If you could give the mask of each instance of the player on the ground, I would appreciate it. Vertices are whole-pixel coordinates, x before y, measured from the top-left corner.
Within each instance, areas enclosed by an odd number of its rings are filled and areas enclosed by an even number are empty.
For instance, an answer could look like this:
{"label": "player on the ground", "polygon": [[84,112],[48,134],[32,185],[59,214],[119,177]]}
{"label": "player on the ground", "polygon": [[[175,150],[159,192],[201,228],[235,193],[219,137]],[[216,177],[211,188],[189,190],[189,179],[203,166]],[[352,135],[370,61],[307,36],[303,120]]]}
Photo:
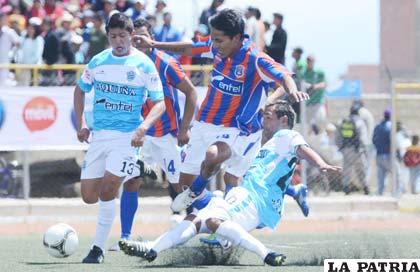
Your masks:
{"label": "player on the ground", "polygon": [[[81,190],[82,198],[85,203],[92,204],[99,201],[99,207],[95,237],[89,254],[83,259],[83,263],[102,263],[104,259],[103,251],[116,213],[115,198],[122,181],[127,175],[135,175],[136,170],[135,163],[136,147],[140,146],[148,129],[156,122],[165,110],[162,87],[157,70],[152,61],[144,54],[131,46],[131,36],[133,29],[133,23],[127,16],[121,13],[116,13],[110,17],[106,30],[109,43],[111,47],[94,56],[87,65],[74,91],[74,105],[77,123],[77,136],[80,142],[88,142],[90,130],[84,126],[82,122],[85,94],[93,90],[94,94],[92,139],[82,167],[81,178]],[[141,109],[144,102],[148,97],[156,103],[145,120],[141,117]]]}
{"label": "player on the ground", "polygon": [[225,198],[213,198],[208,206],[194,214],[190,214],[175,228],[164,234],[152,242],[122,241],[121,245],[125,253],[129,255],[139,256],[153,262],[158,253],[164,250],[186,242],[198,233],[214,233],[231,241],[233,245],[239,245],[257,254],[267,265],[278,266],[284,262],[286,256],[270,251],[261,242],[248,233],[258,227],[268,227],[274,229],[280,221],[283,212],[285,191],[291,181],[295,166],[299,159],[305,159],[312,165],[319,168],[321,172],[332,171],[340,171],[340,167],[329,165],[315,152],[310,148],[300,134],[292,129],[294,124],[295,114],[290,104],[284,101],[278,101],[267,106],[264,113],[264,121],[278,130],[271,139],[265,143],[254,160],[246,174],[241,185],[230,190]]}
{"label": "player on the ground", "polygon": [[[179,187],[180,155],[180,147],[188,143],[189,139],[189,129],[194,113],[196,104],[197,96],[196,90],[177,60],[173,57],[163,52],[156,49],[150,49],[138,48],[144,53],[153,61],[159,73],[163,88],[166,111],[156,123],[148,130],[141,150],[141,154],[145,163],[150,164],[156,163],[164,171],[169,182],[170,186],[174,186],[176,191],[182,191]],[[140,179],[131,179],[124,183],[124,190],[121,197],[120,211],[121,229],[121,239],[129,239],[134,218],[138,205],[138,190],[140,186]],[[145,20],[140,18],[134,21],[134,34],[138,35],[142,35],[152,39],[152,26]],[[185,95],[185,102],[184,111],[182,119],[179,102],[179,95],[178,90]],[[153,103],[149,98],[143,106],[143,115],[147,117]],[[118,250],[118,247],[112,247],[111,250]]]}
{"label": "player on the ground", "polygon": [[240,179],[245,173],[260,147],[262,123],[262,108],[268,95],[268,91],[276,83],[284,85],[292,101],[300,101],[308,99],[307,94],[298,91],[294,82],[288,71],[265,54],[255,49],[250,40],[244,33],[244,20],[239,13],[231,9],[224,9],[210,20],[211,30],[211,39],[205,42],[181,42],[171,43],[157,42],[139,35],[134,39],[142,47],[153,47],[170,51],[184,55],[190,55],[213,58],[213,68],[211,80],[206,97],[202,103],[192,127],[190,141],[182,155],[180,182],[183,185],[192,185],[174,200],[171,207],[174,211],[180,211],[186,209],[199,195],[201,199],[193,204],[198,209],[207,205],[211,198],[211,193],[202,193],[208,182],[220,169],[223,163],[225,168],[226,193],[231,188],[238,185]]}
{"label": "player on the ground", "polygon": [[[301,184],[294,185],[290,184],[286,189],[285,194],[290,196],[294,198],[299,206],[304,216],[307,217],[309,214],[309,206],[307,202],[307,198],[308,190],[305,184],[299,183]],[[272,122],[266,121],[269,117],[265,116],[263,124],[263,128],[262,145],[263,145],[274,136],[274,134],[278,131],[278,127],[272,124]]]}

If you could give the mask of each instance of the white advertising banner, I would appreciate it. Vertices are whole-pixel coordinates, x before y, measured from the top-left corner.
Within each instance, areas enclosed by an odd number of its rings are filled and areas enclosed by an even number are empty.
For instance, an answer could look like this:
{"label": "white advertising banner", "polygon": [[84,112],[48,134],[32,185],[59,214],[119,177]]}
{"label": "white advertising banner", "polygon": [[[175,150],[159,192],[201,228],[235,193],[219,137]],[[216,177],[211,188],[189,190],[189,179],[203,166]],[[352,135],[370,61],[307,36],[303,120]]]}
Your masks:
{"label": "white advertising banner", "polygon": [[[77,139],[75,127],[75,117],[73,107],[73,97],[74,87],[10,87],[0,90],[0,151],[37,150],[82,150],[87,149],[87,144],[80,143]],[[88,113],[92,111],[92,98],[93,92],[86,95],[85,103],[86,101],[85,111]],[[197,87],[198,98],[197,107],[198,108],[206,93],[206,87]],[[182,115],[185,101],[184,95],[180,93],[179,100]],[[89,124],[92,120],[86,120]]]}
{"label": "white advertising banner", "polygon": [[73,108],[73,93],[74,87],[11,87],[0,90],[0,150],[71,150],[86,149],[88,145],[79,143],[76,136],[75,123],[75,118]]}

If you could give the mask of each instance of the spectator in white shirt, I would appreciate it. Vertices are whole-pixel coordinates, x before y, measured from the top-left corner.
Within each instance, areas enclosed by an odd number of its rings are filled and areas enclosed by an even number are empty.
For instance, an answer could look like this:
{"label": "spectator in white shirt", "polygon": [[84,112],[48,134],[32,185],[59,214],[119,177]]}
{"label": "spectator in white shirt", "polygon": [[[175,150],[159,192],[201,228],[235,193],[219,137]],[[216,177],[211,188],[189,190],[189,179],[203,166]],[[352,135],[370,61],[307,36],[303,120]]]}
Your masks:
{"label": "spectator in white shirt", "polygon": [[[11,58],[10,53],[14,47],[19,45],[19,37],[15,31],[7,26],[7,15],[0,11],[0,64],[9,64]],[[8,83],[8,79],[9,71],[8,69],[0,69],[0,85],[4,85]]]}
{"label": "spectator in white shirt", "polygon": [[[40,35],[42,31],[41,26],[42,20],[37,17],[32,17],[29,21],[26,33],[22,36],[20,49],[18,52],[17,63],[26,64],[42,64],[42,55],[44,47],[44,38]],[[31,83],[31,70],[26,70],[17,71],[16,77],[17,76],[18,85],[23,86],[29,86]]]}

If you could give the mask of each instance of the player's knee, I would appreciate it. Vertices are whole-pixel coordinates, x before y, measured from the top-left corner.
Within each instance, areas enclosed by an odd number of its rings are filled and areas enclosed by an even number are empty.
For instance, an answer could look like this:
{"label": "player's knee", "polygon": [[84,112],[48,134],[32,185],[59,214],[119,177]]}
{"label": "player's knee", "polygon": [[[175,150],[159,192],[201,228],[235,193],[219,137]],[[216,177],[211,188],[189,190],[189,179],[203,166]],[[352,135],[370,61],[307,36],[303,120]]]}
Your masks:
{"label": "player's knee", "polygon": [[139,190],[140,184],[140,179],[136,178],[132,179],[130,179],[130,180],[124,183],[124,191],[127,192],[137,192]]}
{"label": "player's knee", "polygon": [[99,197],[97,192],[89,192],[85,190],[82,190],[81,192],[82,200],[87,204],[93,204],[97,203]]}
{"label": "player's knee", "polygon": [[217,164],[218,160],[219,160],[218,155],[218,151],[216,146],[212,145],[207,149],[205,157],[204,164],[210,166]]}
{"label": "player's knee", "polygon": [[206,223],[207,228],[212,232],[215,233],[222,222],[220,219],[212,218],[208,218],[210,219],[207,219],[205,223]]}
{"label": "player's knee", "polygon": [[100,190],[99,197],[100,200],[104,201],[108,201],[113,199],[117,196],[118,190],[118,186],[117,188],[109,184],[103,184],[103,185]]}
{"label": "player's knee", "polygon": [[231,150],[229,146],[226,143],[222,142],[216,142],[209,147],[206,152],[205,160],[206,164],[211,165],[216,165],[221,163],[228,159],[231,155]]}

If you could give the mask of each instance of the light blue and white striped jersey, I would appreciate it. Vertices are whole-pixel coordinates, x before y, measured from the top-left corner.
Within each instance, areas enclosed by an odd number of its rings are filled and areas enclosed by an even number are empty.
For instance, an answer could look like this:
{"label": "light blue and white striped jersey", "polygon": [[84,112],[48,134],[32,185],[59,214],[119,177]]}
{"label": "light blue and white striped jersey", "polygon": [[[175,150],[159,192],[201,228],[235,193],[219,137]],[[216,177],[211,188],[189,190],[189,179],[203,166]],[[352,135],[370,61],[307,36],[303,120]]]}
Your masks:
{"label": "light blue and white striped jersey", "polygon": [[162,85],[156,68],[153,62],[143,53],[135,49],[128,56],[120,57],[114,56],[111,49],[106,49],[92,58],[83,72],[78,84],[82,91],[87,93],[94,89],[94,95],[92,103],[93,121],[92,130],[114,130],[124,132],[129,132],[133,131],[140,125],[143,120],[141,113],[142,106],[148,97],[153,101],[164,100]]}
{"label": "light blue and white striped jersey", "polygon": [[248,190],[257,208],[261,223],[266,226],[274,229],[280,220],[283,209],[283,200],[285,191],[291,180],[298,159],[296,153],[297,148],[301,145],[307,145],[302,136],[296,131],[286,129],[282,129],[274,134],[273,138],[268,141],[260,150],[258,155],[254,160],[250,168],[245,175],[242,186]]}

